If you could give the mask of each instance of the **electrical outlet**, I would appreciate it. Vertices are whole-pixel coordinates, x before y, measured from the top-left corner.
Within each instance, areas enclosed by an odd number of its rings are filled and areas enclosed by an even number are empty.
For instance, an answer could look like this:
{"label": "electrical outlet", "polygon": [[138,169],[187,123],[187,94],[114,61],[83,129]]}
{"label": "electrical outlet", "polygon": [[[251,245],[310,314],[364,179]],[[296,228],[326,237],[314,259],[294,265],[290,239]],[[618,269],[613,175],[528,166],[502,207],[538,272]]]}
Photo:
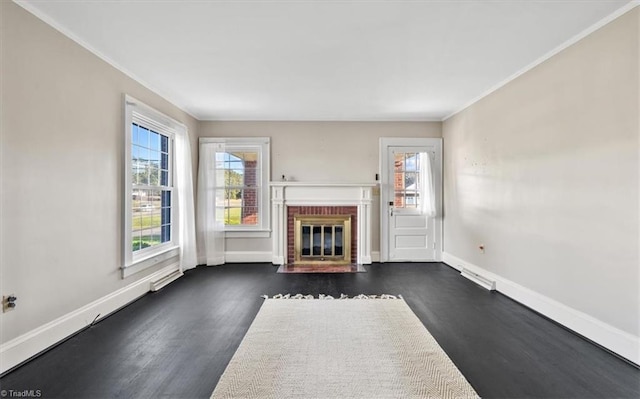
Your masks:
{"label": "electrical outlet", "polygon": [[13,310],[16,306],[16,302],[17,298],[14,294],[10,294],[10,295],[2,297],[2,301],[3,313]]}

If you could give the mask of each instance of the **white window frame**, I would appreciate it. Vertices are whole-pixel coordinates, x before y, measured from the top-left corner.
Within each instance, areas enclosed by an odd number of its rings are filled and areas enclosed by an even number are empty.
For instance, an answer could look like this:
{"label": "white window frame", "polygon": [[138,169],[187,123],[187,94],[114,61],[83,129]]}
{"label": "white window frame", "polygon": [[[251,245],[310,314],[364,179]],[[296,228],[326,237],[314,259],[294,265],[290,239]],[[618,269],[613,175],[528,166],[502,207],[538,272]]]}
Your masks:
{"label": "white window frame", "polygon": [[[177,207],[175,163],[175,136],[181,131],[187,130],[185,126],[160,112],[128,95],[125,95],[124,102],[125,141],[124,160],[124,195],[123,224],[124,228],[123,237],[123,256],[122,277],[126,278],[130,275],[153,266],[163,261],[179,255],[179,232],[177,216]],[[171,201],[171,224],[170,241],[139,250],[134,252],[132,246],[132,197],[133,193],[132,174],[132,158],[131,154],[132,138],[132,123],[136,123],[169,137],[169,162]]]}
{"label": "white window frame", "polygon": [[230,238],[266,238],[270,237],[270,202],[269,190],[270,168],[270,137],[204,137],[200,139],[200,143],[220,143],[224,145],[225,152],[235,152],[254,151],[258,152],[260,167],[259,166],[260,174],[256,180],[260,184],[259,189],[260,191],[258,209],[258,225],[225,225],[225,237]]}

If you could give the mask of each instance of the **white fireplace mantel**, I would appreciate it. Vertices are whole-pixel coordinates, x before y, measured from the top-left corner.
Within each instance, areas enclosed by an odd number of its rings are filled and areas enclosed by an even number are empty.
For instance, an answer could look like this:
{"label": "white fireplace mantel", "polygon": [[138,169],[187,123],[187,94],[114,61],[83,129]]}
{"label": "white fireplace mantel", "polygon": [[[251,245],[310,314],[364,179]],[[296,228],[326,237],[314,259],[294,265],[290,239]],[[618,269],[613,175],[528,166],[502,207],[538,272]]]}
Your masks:
{"label": "white fireplace mantel", "polygon": [[272,221],[272,230],[273,264],[280,265],[287,263],[287,206],[357,206],[357,264],[371,264],[371,214],[372,192],[377,183],[337,183],[315,182],[294,182],[280,181],[270,183],[271,189]]}

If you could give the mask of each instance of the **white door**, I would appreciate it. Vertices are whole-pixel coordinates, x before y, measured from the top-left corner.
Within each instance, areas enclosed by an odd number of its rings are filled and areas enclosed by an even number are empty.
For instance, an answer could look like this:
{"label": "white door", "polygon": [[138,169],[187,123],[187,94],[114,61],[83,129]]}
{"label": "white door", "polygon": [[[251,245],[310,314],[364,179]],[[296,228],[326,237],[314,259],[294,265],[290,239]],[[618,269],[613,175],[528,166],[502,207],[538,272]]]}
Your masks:
{"label": "white door", "polygon": [[[440,216],[441,174],[441,139],[381,139],[382,180],[381,185],[381,261],[397,262],[406,261],[438,261],[441,248],[441,220]],[[424,209],[423,202],[435,200],[435,215],[429,215]],[[433,184],[430,189],[425,175],[431,172]],[[429,193],[432,189],[434,194],[430,200]]]}

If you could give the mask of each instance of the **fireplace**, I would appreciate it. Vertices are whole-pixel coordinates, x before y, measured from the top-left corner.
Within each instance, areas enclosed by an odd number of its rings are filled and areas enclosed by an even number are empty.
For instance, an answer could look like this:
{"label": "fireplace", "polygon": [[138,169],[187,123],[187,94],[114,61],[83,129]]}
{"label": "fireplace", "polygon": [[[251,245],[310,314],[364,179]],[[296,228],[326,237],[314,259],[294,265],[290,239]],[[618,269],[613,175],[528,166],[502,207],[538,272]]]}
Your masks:
{"label": "fireplace", "polygon": [[293,257],[293,264],[347,264],[352,263],[351,250],[351,215],[294,215],[293,219],[294,227],[293,242],[294,246]]}
{"label": "fireplace", "polygon": [[278,265],[291,264],[371,264],[371,212],[372,190],[373,184],[283,182],[271,182],[273,263]]}
{"label": "fireplace", "polygon": [[351,223],[350,216],[325,216],[321,215],[309,216],[294,216],[294,263],[298,264],[302,263],[317,264],[323,263],[336,264],[348,264],[351,260],[351,246],[350,248]]}

